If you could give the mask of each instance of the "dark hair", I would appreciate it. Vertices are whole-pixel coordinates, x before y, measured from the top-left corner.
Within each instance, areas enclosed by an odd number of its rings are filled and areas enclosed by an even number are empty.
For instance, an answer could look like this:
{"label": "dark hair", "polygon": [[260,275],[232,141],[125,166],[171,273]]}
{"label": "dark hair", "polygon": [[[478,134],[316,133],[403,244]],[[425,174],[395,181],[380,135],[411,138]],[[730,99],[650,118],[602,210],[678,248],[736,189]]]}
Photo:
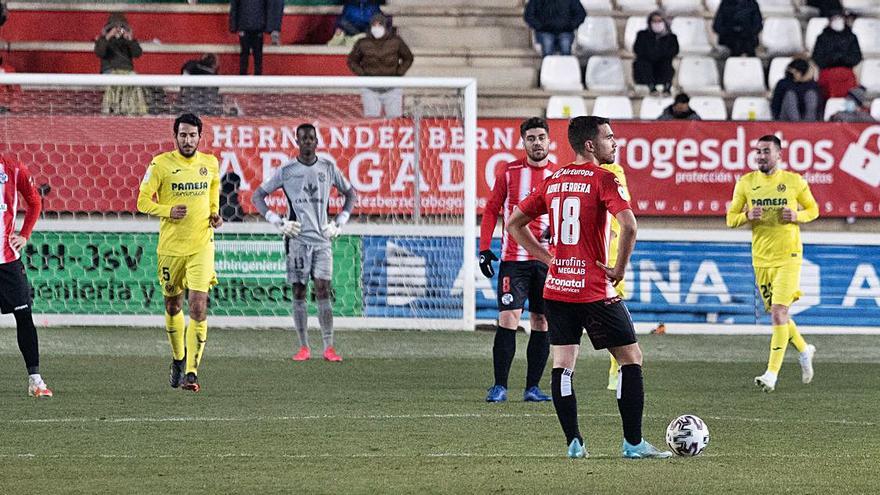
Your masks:
{"label": "dark hair", "polygon": [[674,103],[676,104],[685,103],[689,103],[690,99],[689,95],[685,93],[680,93],[675,96]]}
{"label": "dark hair", "polygon": [[313,131],[317,136],[317,132],[315,126],[311,124],[307,123],[298,126],[296,130],[296,134],[297,138],[299,138],[300,132],[305,132],[309,130]]}
{"label": "dark hair", "polygon": [[201,135],[203,124],[200,118],[196,115],[192,113],[184,113],[177,118],[174,122],[173,128],[175,135],[178,133],[179,127],[181,123],[196,126],[198,130],[199,135]]}
{"label": "dark hair", "polygon": [[769,142],[775,144],[775,145],[780,151],[782,147],[780,139],[777,136],[773,135],[764,135],[758,139],[758,142]]}
{"label": "dark hair", "polygon": [[799,72],[802,76],[808,73],[810,69],[809,62],[802,58],[795,58],[788,64],[787,68]]}
{"label": "dark hair", "polygon": [[521,137],[524,137],[527,131],[531,129],[539,128],[543,129],[549,133],[549,127],[545,119],[538,117],[532,117],[523,121],[520,126],[520,133]]}
{"label": "dark hair", "polygon": [[571,147],[576,153],[582,155],[585,151],[584,143],[589,140],[595,140],[598,134],[599,127],[606,124],[610,124],[610,120],[604,117],[592,116],[581,116],[573,118],[569,123],[568,132],[568,140]]}

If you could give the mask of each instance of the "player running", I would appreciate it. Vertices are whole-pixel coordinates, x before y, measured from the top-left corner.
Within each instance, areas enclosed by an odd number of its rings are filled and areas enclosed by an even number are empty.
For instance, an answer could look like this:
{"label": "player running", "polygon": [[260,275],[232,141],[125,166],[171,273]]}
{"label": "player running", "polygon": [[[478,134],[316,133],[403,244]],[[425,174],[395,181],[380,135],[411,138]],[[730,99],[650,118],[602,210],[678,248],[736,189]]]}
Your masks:
{"label": "player running", "polygon": [[[160,217],[158,249],[158,278],[164,294],[166,330],[172,350],[170,386],[199,392],[198,369],[207,339],[207,313],[208,291],[217,281],[214,266],[214,230],[222,225],[223,221],[219,214],[219,190],[220,184],[218,160],[214,155],[198,152],[203,124],[198,116],[187,112],[175,119],[173,127],[177,150],[155,156],[147,169],[141,184],[137,203],[138,211]],[[189,291],[189,324],[185,328],[182,308],[185,288]]]}
{"label": "player running", "polygon": [[[568,457],[580,458],[588,455],[579,429],[573,376],[581,339],[585,329],[595,349],[608,349],[620,365],[620,382],[617,391],[618,406],[622,420],[624,437],[621,454],[627,458],[669,458],[672,452],[658,450],[642,438],[642,421],[644,402],[642,355],[628,310],[613,287],[623,279],[635,243],[636,221],[629,204],[627,192],[613,173],[600,168],[599,164],[614,163],[617,145],[608,119],[592,116],[574,118],[569,123],[568,140],[577,157],[574,162],[557,171],[518,205],[508,222],[507,229],[518,243],[550,267],[544,289],[544,295],[553,363],[551,383],[553,402],[568,445]],[[555,249],[553,255],[538,242],[528,227],[531,220],[550,212],[551,243]],[[619,251],[616,265],[608,266],[608,235],[611,215],[620,223]]]}
{"label": "player running", "polygon": [[[551,397],[543,393],[538,386],[549,355],[546,320],[544,316],[543,286],[548,267],[519,246],[505,230],[503,234],[497,287],[499,313],[493,346],[494,384],[487,392],[486,402],[502,402],[507,400],[508,376],[516,350],[516,332],[527,298],[529,302],[531,332],[527,349],[527,364],[526,385],[523,395],[524,402],[550,401]],[[519,129],[527,157],[500,166],[496,173],[495,182],[483,213],[480,238],[480,269],[488,279],[494,276],[492,261],[499,260],[490,248],[499,213],[502,213],[505,224],[516,205],[557,168],[549,159],[549,127],[543,118],[533,117],[522,122]],[[529,225],[532,234],[539,238],[548,225],[548,220],[544,214]],[[547,248],[546,240],[541,243]]]}
{"label": "player running", "polygon": [[[307,331],[307,285],[310,278],[314,281],[314,289],[318,307],[318,318],[323,338],[323,359],[333,362],[342,362],[342,357],[335,351],[332,308],[330,299],[333,264],[331,241],[341,233],[341,228],[348,220],[356,201],[356,194],[350,183],[333,163],[316,155],[318,141],[315,127],[310,124],[303,124],[296,129],[296,141],[299,148],[299,156],[280,167],[272,178],[262,184],[253,194],[252,201],[257,210],[284,235],[287,255],[287,279],[294,287],[293,317],[300,344],[299,349],[292,359],[297,362],[310,359],[311,355]],[[278,189],[283,189],[288,205],[288,212],[286,220],[268,208],[265,197]],[[328,221],[328,206],[331,186],[345,196],[343,208],[332,221]]]}
{"label": "player running", "polygon": [[789,308],[800,296],[800,275],[803,253],[799,224],[814,221],[819,215],[818,206],[806,181],[799,174],[778,169],[781,152],[781,141],[775,135],[765,135],[759,139],[755,147],[758,170],[742,176],[734,188],[733,198],[726,216],[727,227],[735,228],[748,223],[752,230],[752,256],[756,282],[766,311],[770,313],[773,327],[768,365],[765,373],[755,378],[753,382],[765,392],[774,391],[788,342],[798,350],[803,383],[810,383],[814,374],[812,362],[816,347],[806,343],[789,314]]}

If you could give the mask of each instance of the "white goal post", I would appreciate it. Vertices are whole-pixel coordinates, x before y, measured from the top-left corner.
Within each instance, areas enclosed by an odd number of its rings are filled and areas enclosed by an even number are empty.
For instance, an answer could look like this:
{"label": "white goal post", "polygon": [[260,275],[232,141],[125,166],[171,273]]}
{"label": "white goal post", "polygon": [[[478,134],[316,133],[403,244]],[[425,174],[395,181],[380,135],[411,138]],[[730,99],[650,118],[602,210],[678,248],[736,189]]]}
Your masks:
{"label": "white goal post", "polygon": [[[334,244],[335,271],[352,270],[348,282],[359,290],[357,308],[334,318],[338,328],[450,329],[473,330],[475,325],[477,105],[477,81],[467,78],[106,75],[60,74],[0,74],[0,86],[13,88],[0,119],[4,135],[1,152],[29,166],[47,206],[26,254],[29,276],[36,289],[35,322],[52,325],[162,326],[161,291],[153,267],[144,267],[154,246],[159,220],[136,214],[130,200],[151,155],[175,149],[170,125],[181,111],[184,88],[217,89],[224,106],[218,115],[203,115],[206,128],[200,150],[221,155],[221,173],[243,174],[241,194],[249,194],[273,168],[296,154],[291,130],[301,123],[312,123],[319,129],[319,153],[334,159],[358,190],[360,201],[341,237],[350,252],[337,254]],[[285,296],[283,245],[275,230],[252,211],[246,211],[242,222],[228,221],[217,233],[219,276],[272,280],[273,290]],[[276,301],[263,315],[259,308],[227,310],[215,303],[209,312],[212,325],[239,327],[291,327],[290,305]],[[402,89],[406,103],[403,117],[370,119],[361,114],[360,93],[363,87],[375,90]],[[107,109],[107,88],[138,88],[147,95],[162,94],[164,106],[134,115]],[[223,288],[226,294],[239,294],[247,283]],[[153,290],[152,296],[136,303],[137,291]],[[112,271],[127,266],[141,278]],[[435,131],[445,133],[444,144],[435,145]],[[374,141],[375,151],[360,140],[364,134]],[[385,256],[378,265],[366,252]],[[269,202],[283,215],[283,201]],[[226,258],[220,255],[221,244],[230,249]],[[260,258],[262,251],[270,252],[271,260]],[[333,277],[337,295],[343,290]],[[331,200],[331,212],[340,205]],[[357,247],[350,240],[362,237]],[[435,277],[445,283],[432,285]]]}

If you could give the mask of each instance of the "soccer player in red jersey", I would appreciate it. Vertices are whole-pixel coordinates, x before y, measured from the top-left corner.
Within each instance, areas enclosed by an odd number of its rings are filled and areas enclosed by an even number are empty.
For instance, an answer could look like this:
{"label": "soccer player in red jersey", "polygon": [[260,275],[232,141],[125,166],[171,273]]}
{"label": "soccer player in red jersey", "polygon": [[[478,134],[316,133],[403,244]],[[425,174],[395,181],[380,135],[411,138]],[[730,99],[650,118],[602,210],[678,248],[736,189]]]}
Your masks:
{"label": "soccer player in red jersey", "polygon": [[[32,291],[25,272],[25,268],[20,257],[41,211],[41,200],[32,183],[28,169],[23,165],[5,157],[0,157],[0,313],[6,314],[13,313],[16,321],[18,345],[24,359],[28,375],[28,395],[35,397],[52,397],[53,393],[46,385],[39,372],[39,357],[38,338],[32,315]],[[22,227],[18,234],[15,233],[15,218],[19,205],[19,198],[24,199],[27,207]]]}
{"label": "soccer player in red jersey", "polygon": [[[538,386],[548,359],[549,347],[542,291],[548,267],[525,250],[505,231],[502,235],[501,260],[498,271],[498,303],[499,313],[493,346],[494,384],[487,392],[486,402],[502,402],[507,399],[508,375],[516,350],[516,332],[527,298],[529,306],[531,330],[527,350],[527,363],[526,384],[523,395],[525,402],[540,402],[552,400]],[[480,244],[480,269],[488,279],[494,276],[492,261],[499,260],[490,248],[499,213],[505,222],[519,203],[557,168],[548,158],[550,145],[549,128],[544,118],[533,117],[521,122],[520,129],[526,157],[501,165],[495,174],[495,180],[490,197],[484,209],[481,225]],[[543,215],[531,222],[529,228],[537,238],[548,227],[548,217]]]}
{"label": "soccer player in red jersey", "polygon": [[[669,458],[672,452],[658,450],[642,438],[642,421],[644,402],[642,356],[629,312],[614,288],[624,277],[625,269],[635,245],[636,221],[631,209],[627,192],[612,172],[602,169],[600,165],[614,162],[617,145],[608,119],[591,116],[574,118],[569,122],[568,141],[576,155],[575,161],[557,171],[520,203],[509,219],[507,229],[518,243],[550,268],[543,292],[553,363],[551,382],[553,403],[568,444],[568,457],[577,458],[588,456],[578,425],[577,404],[573,383],[573,375],[582,335],[585,329],[595,349],[608,349],[622,367],[617,396],[624,434],[622,453],[625,458]],[[527,226],[532,220],[549,212],[552,253],[540,244]],[[620,225],[619,250],[616,265],[607,266],[612,215]]]}

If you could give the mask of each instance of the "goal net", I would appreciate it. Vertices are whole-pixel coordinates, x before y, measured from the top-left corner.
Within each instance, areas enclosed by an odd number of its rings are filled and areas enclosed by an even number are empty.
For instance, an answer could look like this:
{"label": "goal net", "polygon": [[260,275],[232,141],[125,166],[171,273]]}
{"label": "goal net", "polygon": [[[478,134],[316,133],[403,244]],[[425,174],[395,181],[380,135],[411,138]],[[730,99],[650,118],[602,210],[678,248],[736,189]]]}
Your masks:
{"label": "goal net", "polygon": [[[136,199],[142,176],[154,155],[175,149],[172,126],[175,116],[187,111],[200,115],[205,123],[199,149],[220,159],[221,212],[226,222],[215,234],[218,284],[211,292],[209,314],[213,325],[250,327],[291,325],[292,288],[286,281],[286,258],[281,235],[258,214],[251,201],[252,194],[278,167],[297,156],[296,126],[307,122],[318,128],[318,155],[332,160],[357,191],[358,201],[351,218],[333,244],[334,311],[337,328],[473,329],[474,325],[474,276],[476,209],[476,85],[471,79],[190,76],[0,74],[2,153],[28,166],[43,200],[43,215],[22,257],[35,292],[34,311],[39,323],[97,325],[162,325],[163,303],[155,265],[159,220],[136,213]],[[402,116],[365,118],[363,88],[383,99],[402,93]],[[284,216],[287,202],[280,190],[267,198],[270,207]],[[343,198],[334,192],[330,200],[330,217],[341,209]],[[315,316],[314,300],[310,297],[310,315]]]}

